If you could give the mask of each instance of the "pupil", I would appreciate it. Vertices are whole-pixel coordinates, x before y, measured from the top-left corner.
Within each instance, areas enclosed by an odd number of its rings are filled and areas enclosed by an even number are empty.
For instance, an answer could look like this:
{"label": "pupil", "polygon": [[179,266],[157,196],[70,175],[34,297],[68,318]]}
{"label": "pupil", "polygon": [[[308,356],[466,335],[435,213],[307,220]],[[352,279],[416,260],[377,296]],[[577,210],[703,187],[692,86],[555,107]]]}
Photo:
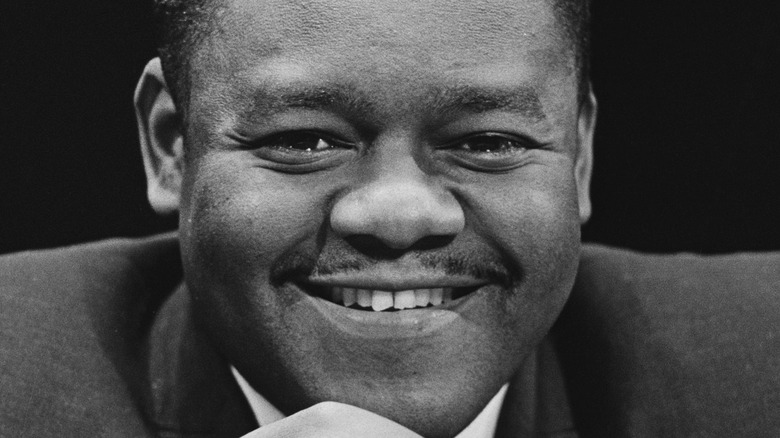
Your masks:
{"label": "pupil", "polygon": [[471,145],[471,149],[474,150],[486,152],[490,152],[491,150],[495,150],[500,149],[504,147],[504,141],[496,141],[488,139],[476,142]]}
{"label": "pupil", "polygon": [[296,136],[291,139],[287,142],[288,146],[287,147],[291,149],[304,150],[306,151],[317,150],[321,143],[323,143],[320,138],[312,136]]}

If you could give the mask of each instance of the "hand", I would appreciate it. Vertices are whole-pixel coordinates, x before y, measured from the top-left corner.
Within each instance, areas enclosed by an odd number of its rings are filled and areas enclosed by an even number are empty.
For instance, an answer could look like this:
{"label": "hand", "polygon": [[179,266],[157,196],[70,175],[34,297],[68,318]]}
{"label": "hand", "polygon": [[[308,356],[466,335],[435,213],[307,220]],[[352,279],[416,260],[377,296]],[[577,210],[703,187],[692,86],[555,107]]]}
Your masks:
{"label": "hand", "polygon": [[243,438],[302,438],[307,437],[330,438],[421,438],[421,436],[395,422],[366,410],[349,405],[335,402],[323,402],[301,411],[291,416],[260,428],[244,436]]}

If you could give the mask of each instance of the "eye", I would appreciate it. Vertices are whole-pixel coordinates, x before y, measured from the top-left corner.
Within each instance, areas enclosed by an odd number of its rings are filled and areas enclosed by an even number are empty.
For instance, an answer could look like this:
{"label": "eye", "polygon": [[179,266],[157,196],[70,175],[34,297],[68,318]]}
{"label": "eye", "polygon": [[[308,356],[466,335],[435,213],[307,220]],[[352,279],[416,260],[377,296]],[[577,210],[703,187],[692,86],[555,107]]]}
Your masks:
{"label": "eye", "polygon": [[324,152],[333,149],[347,147],[346,143],[330,139],[320,134],[311,132],[289,132],[271,136],[256,142],[253,146],[279,149],[285,152],[298,153],[306,153],[311,154]]}
{"label": "eye", "polygon": [[546,145],[525,137],[508,134],[487,132],[460,138],[456,141],[450,142],[441,149],[449,154],[456,163],[471,170],[483,172],[499,172],[514,169],[528,162],[529,151],[535,149],[543,149]]}
{"label": "eye", "polygon": [[336,138],[334,136],[314,131],[290,131],[272,134],[252,141],[241,136],[229,136],[239,144],[240,149],[249,151],[260,160],[258,166],[288,173],[307,173],[334,167],[347,161],[357,149],[356,145]]}
{"label": "eye", "polygon": [[456,143],[451,145],[451,148],[455,150],[476,153],[500,155],[525,152],[526,150],[535,146],[530,144],[530,141],[513,138],[502,134],[495,134],[489,133],[469,137]]}

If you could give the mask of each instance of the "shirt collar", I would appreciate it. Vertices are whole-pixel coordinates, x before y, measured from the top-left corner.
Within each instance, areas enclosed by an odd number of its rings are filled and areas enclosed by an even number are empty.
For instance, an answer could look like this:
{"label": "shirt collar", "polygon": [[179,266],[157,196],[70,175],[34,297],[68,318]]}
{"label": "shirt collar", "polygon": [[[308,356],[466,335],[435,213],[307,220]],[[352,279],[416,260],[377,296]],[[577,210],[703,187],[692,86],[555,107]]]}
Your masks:
{"label": "shirt collar", "polygon": [[[491,438],[494,436],[500,412],[509,385],[507,382],[496,394],[473,421],[462,431],[454,438]],[[259,425],[264,426],[285,418],[285,415],[254,389],[249,384],[237,370],[231,366],[231,370],[241,390],[248,402]]]}

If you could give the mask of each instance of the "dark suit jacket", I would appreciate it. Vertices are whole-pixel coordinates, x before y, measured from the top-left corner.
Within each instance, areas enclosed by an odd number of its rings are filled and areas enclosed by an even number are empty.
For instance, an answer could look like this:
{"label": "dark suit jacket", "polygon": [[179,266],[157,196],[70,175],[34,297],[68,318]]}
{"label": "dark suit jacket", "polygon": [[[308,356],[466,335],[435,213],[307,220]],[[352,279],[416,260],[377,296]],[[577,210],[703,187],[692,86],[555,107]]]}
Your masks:
{"label": "dark suit jacket", "polygon": [[[549,336],[513,379],[499,422],[498,437],[544,436],[586,436],[780,436],[780,253],[701,257],[691,255],[653,256],[595,246],[585,246],[577,282],[569,303]],[[256,427],[252,414],[226,364],[193,324],[181,278],[178,248],[174,234],[137,241],[116,240],[49,251],[30,252],[0,257],[0,436],[119,436],[240,436]]]}

